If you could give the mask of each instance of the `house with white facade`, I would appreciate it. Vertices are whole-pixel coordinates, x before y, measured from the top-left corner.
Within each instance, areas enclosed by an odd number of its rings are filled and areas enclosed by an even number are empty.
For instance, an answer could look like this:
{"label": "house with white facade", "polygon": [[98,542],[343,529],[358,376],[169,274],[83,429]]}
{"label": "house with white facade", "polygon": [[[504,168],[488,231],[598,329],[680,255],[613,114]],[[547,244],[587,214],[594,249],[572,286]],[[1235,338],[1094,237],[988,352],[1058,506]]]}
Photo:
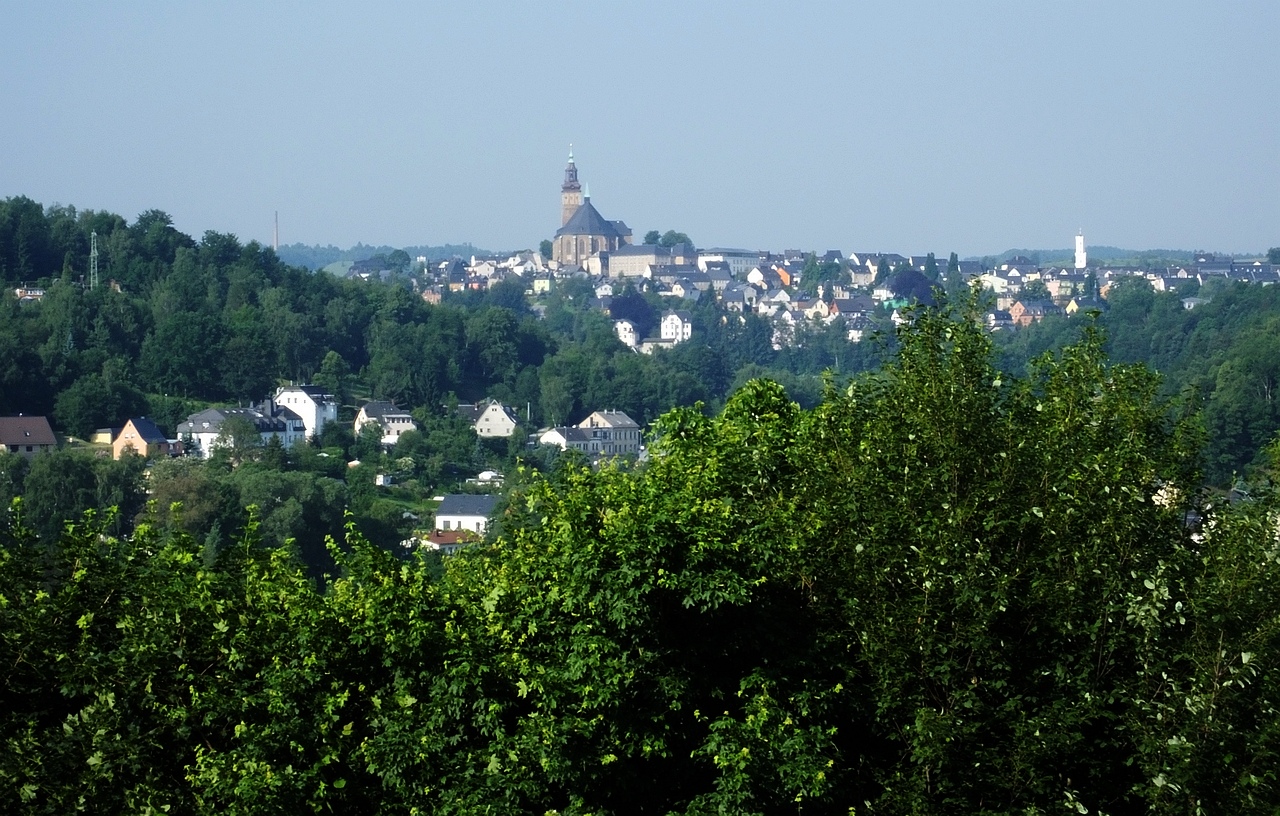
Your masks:
{"label": "house with white facade", "polygon": [[465,530],[480,535],[484,534],[498,501],[498,497],[490,494],[452,494],[443,496],[434,516],[434,530],[449,531]]}
{"label": "house with white facade", "polygon": [[177,432],[179,439],[190,440],[198,449],[200,457],[209,458],[217,447],[231,444],[231,440],[223,435],[226,424],[232,420],[241,420],[249,424],[258,434],[265,445],[274,437],[287,448],[305,442],[307,437],[306,427],[302,417],[287,407],[276,405],[269,400],[257,407],[213,408],[190,415],[187,420],[178,425]]}
{"label": "house with white facade", "polygon": [[591,456],[639,455],[641,444],[641,431],[639,425],[624,412],[615,410],[603,410],[594,412],[576,426],[548,428],[538,436],[538,443],[568,449],[578,450]]}
{"label": "house with white facade", "polygon": [[709,264],[722,263],[726,265],[733,277],[741,279],[754,267],[760,263],[760,252],[729,248],[710,248],[697,252],[697,264],[703,271],[707,270]]}
{"label": "house with white facade", "polygon": [[513,410],[503,405],[496,400],[488,400],[474,404],[459,404],[457,407],[458,413],[470,422],[477,435],[483,438],[508,438],[514,433],[520,420]]}
{"label": "house with white facade", "polygon": [[273,401],[278,406],[288,408],[303,419],[307,438],[319,437],[326,424],[337,421],[338,409],[338,399],[321,386],[313,385],[291,385],[278,388]]}
{"label": "house with white facade", "polygon": [[396,408],[393,402],[373,401],[362,406],[354,422],[354,434],[359,437],[363,428],[367,425],[375,423],[382,429],[381,444],[385,447],[392,447],[397,443],[404,432],[418,429],[409,412]]}
{"label": "house with white facade", "polygon": [[663,316],[660,323],[660,338],[669,341],[674,344],[689,340],[692,335],[692,318],[689,312],[682,310],[668,310]]}
{"label": "house with white facade", "polygon": [[632,349],[636,348],[639,342],[639,338],[634,323],[627,319],[621,319],[614,322],[614,330],[618,338],[623,344]]}

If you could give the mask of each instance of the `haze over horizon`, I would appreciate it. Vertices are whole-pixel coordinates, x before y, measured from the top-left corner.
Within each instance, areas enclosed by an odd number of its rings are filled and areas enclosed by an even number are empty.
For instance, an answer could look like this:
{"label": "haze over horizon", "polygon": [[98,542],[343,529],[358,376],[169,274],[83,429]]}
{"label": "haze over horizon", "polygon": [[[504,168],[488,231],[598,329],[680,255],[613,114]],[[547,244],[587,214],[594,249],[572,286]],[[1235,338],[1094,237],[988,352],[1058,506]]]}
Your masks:
{"label": "haze over horizon", "polygon": [[146,0],[121,7],[16,0],[0,33],[1,100],[10,124],[0,171],[0,194],[114,212],[131,219],[151,207],[164,210],[189,235],[214,230],[270,244],[274,212],[279,212],[281,243],[404,246],[455,243],[495,249],[535,247],[559,226],[559,188],[570,142],[596,207],[641,235],[650,229],[683,231],[703,246],[831,248],[992,255],[1013,247],[1063,247],[1081,227],[1090,245],[1260,253],[1280,243],[1280,126],[1273,110],[1280,78],[1266,60],[1280,25],[1280,6],[1255,0],[1206,5],[1185,0],[1061,5],[928,0],[888,3],[655,2],[638,8],[567,3],[431,7],[385,2],[264,7],[239,0],[208,8]]}

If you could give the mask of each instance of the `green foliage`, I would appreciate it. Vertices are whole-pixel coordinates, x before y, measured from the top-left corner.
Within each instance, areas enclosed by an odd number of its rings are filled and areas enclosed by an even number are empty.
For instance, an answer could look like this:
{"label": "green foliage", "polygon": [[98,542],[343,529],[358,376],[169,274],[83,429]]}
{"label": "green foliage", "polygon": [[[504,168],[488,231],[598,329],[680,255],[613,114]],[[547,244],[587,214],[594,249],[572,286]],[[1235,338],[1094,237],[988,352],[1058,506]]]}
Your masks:
{"label": "green foliage", "polygon": [[693,245],[687,234],[671,230],[661,233],[656,230],[651,230],[645,234],[641,244],[648,245],[655,245],[669,248],[681,243]]}
{"label": "green foliage", "polygon": [[[1237,474],[1248,474],[1264,462],[1263,449],[1280,429],[1275,399],[1277,347],[1274,338],[1280,329],[1280,293],[1273,287],[1209,280],[1199,295],[1208,301],[1190,310],[1183,307],[1181,293],[1153,291],[1143,279],[1135,277],[1114,282],[1108,297],[1108,310],[1097,317],[1097,324],[1106,330],[1109,354],[1121,362],[1144,362],[1164,374],[1164,394],[1194,393],[1200,401],[1206,433],[1204,464],[1207,478],[1215,485],[1229,485]],[[1046,319],[1043,323],[1018,332],[1004,333],[1000,340],[1006,369],[1020,372],[1030,358],[1047,349],[1058,349],[1071,342],[1079,331],[1079,320]]]}
{"label": "green foliage", "polygon": [[[1236,506],[1195,508],[1195,426],[1175,420],[1146,369],[1108,364],[1100,335],[1092,331],[1060,353],[1040,357],[1023,378],[1002,373],[992,363],[990,339],[969,314],[916,313],[884,370],[846,384],[830,384],[823,403],[803,410],[776,383],[750,380],[712,418],[692,407],[667,413],[648,464],[591,470],[568,458],[546,476],[524,472],[504,508],[499,538],[446,560],[393,558],[362,541],[351,521],[331,552],[337,567],[320,590],[290,551],[262,546],[292,519],[307,517],[308,476],[277,485],[274,473],[247,463],[230,474],[247,498],[303,512],[272,521],[251,515],[243,532],[215,552],[162,517],[147,517],[131,537],[113,536],[95,516],[39,539],[24,523],[25,501],[0,526],[0,808],[30,812],[780,813],[1042,813],[1069,807],[1079,812],[1272,813],[1280,802],[1280,498],[1267,484]],[[397,504],[369,490],[370,518],[395,527]],[[1186,510],[1206,513],[1202,537],[1185,528]],[[194,478],[175,462],[166,480]]]}

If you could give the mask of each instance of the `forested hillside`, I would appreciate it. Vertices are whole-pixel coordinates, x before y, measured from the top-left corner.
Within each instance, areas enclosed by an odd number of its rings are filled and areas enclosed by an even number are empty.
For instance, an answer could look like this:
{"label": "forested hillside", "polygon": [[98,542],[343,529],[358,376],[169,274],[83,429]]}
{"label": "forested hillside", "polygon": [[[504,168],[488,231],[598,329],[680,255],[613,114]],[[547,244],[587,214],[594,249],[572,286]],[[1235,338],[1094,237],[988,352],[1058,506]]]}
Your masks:
{"label": "forested hillside", "polygon": [[[1205,431],[1204,468],[1211,484],[1228,486],[1235,475],[1242,475],[1265,462],[1264,450],[1280,429],[1280,287],[1217,280],[1176,292],[1155,293],[1143,279],[1122,280],[1108,295],[1108,310],[1097,317],[1097,323],[1105,332],[1111,357],[1119,362],[1144,363],[1162,375],[1165,394],[1185,394],[1191,406],[1201,413]],[[1059,348],[1077,338],[1084,318],[1049,317],[1041,323],[1000,337],[1004,366],[1018,369],[1043,350]],[[1185,308],[1183,299],[1193,294],[1204,302],[1192,309]]]}
{"label": "forested hillside", "polygon": [[[524,444],[485,447],[447,411],[447,403],[491,397],[518,408],[528,427],[578,421],[595,409],[619,409],[644,425],[674,406],[703,403],[713,408],[747,378],[768,370],[807,406],[817,402],[824,369],[860,370],[878,357],[879,345],[849,345],[839,327],[813,332],[800,347],[776,353],[763,318],[731,319],[710,304],[693,310],[698,340],[655,356],[638,355],[618,343],[608,317],[589,306],[594,294],[586,281],[569,281],[543,298],[545,320],[532,316],[522,280],[505,281],[486,291],[458,293],[437,306],[423,302],[406,279],[386,283],[339,279],[283,264],[270,249],[211,231],[197,240],[176,231],[166,213],[150,210],[130,224],[123,217],[13,198],[0,202],[0,280],[7,291],[0,301],[0,415],[49,415],[57,432],[82,439],[97,427],[118,427],[130,416],[147,415],[171,436],[189,414],[212,403],[244,404],[269,397],[281,382],[317,382],[342,397],[346,423],[364,398],[388,399],[413,412],[421,428],[388,454],[334,427],[315,449],[229,451],[209,463],[164,463],[157,468],[154,499],[185,504],[179,526],[203,540],[224,544],[244,520],[244,507],[257,504],[269,543],[293,539],[318,569],[328,564],[324,536],[340,530],[343,509],[353,510],[363,533],[386,547],[403,538],[414,525],[405,513],[422,516],[426,499],[488,468],[511,469]],[[50,533],[88,508],[119,505],[114,532],[129,530],[145,503],[141,468],[94,459],[73,447],[30,464],[17,460],[0,469],[0,499],[25,494],[29,524]],[[630,290],[615,299],[615,311],[652,324],[663,303]],[[87,289],[91,233],[97,233],[100,286]],[[22,283],[40,284],[46,292],[40,301],[21,304],[11,294]],[[400,485],[394,490],[373,490],[376,473],[393,473]],[[342,464],[351,458],[364,464],[348,471]]]}

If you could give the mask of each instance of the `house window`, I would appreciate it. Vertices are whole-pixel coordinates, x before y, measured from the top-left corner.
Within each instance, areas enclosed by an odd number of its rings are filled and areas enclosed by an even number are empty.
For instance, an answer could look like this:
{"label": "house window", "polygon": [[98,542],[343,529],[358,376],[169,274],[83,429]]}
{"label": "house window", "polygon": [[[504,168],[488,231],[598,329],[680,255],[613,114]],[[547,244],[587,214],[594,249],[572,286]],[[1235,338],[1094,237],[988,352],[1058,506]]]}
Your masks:
{"label": "house window", "polygon": [[442,529],[447,531],[451,529],[451,521],[446,520],[442,522]]}

